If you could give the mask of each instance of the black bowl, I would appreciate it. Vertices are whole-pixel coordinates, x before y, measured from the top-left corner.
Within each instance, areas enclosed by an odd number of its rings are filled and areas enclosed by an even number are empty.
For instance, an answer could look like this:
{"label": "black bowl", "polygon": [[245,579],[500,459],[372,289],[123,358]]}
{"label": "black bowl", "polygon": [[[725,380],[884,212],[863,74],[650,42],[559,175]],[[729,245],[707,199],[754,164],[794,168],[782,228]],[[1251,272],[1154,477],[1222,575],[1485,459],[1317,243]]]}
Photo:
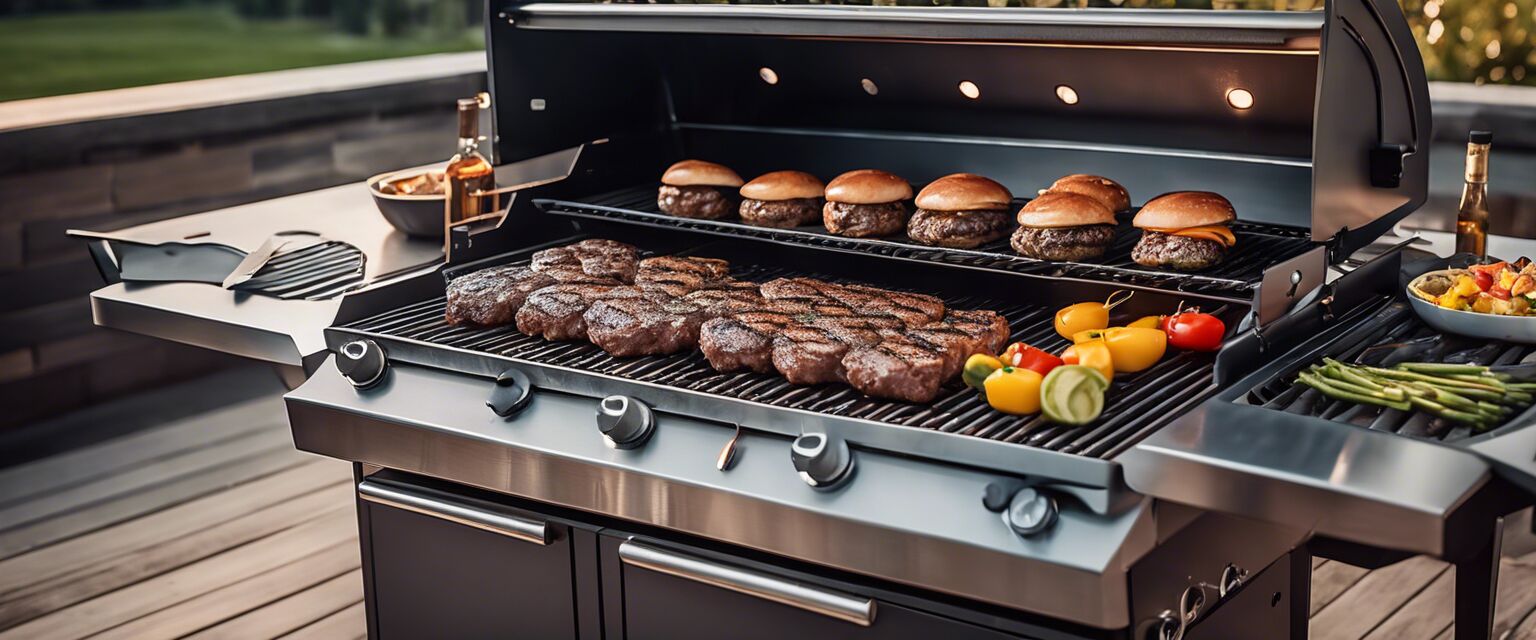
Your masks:
{"label": "black bowl", "polygon": [[444,233],[445,195],[411,195],[382,193],[379,188],[384,184],[430,172],[441,172],[441,168],[430,168],[391,172],[368,178],[367,184],[369,192],[382,215],[394,228],[412,237],[442,238]]}

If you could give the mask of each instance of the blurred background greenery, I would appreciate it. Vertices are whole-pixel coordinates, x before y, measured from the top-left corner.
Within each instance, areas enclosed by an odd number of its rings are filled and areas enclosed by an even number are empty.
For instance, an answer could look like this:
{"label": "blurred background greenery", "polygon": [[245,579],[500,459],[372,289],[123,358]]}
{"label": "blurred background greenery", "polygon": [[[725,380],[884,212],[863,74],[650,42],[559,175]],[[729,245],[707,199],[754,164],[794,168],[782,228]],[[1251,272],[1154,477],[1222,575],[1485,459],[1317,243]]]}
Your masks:
{"label": "blurred background greenery", "polygon": [[[289,68],[441,52],[473,50],[482,47],[483,0],[0,0],[0,101]],[[1399,0],[1419,42],[1430,79],[1462,82],[1536,85],[1536,0]],[[797,3],[1070,7],[1100,6],[1299,11],[1322,9],[1324,0],[788,0]],[[784,0],[681,0],[709,2],[771,2]]]}

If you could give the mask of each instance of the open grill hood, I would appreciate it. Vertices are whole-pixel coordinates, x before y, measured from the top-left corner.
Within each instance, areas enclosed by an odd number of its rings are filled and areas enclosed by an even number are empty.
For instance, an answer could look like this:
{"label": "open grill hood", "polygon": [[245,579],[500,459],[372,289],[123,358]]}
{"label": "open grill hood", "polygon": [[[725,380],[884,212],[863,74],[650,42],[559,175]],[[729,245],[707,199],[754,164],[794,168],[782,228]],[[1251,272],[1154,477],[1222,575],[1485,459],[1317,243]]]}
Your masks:
{"label": "open grill hood", "polygon": [[[1394,2],[1338,0],[1315,12],[1197,11],[1193,10],[538,3],[507,5],[490,24],[497,160],[509,162],[601,140],[624,145],[627,163],[582,166],[581,184],[556,189],[568,196],[589,196],[653,182],[667,164],[689,156],[716,160],[746,176],[792,167],[828,177],[852,168],[879,166],[920,184],[947,173],[968,171],[989,175],[1025,195],[1067,173],[1100,173],[1126,184],[1136,204],[1173,190],[1213,190],[1231,199],[1242,220],[1305,229],[1315,243],[1330,242],[1333,263],[1368,243],[1425,200],[1430,116],[1424,73],[1411,34]],[[1237,88],[1249,92],[1251,108],[1233,108],[1227,93]],[[961,82],[977,89],[975,99],[961,93]],[[1070,89],[1075,105],[1058,97]]]}

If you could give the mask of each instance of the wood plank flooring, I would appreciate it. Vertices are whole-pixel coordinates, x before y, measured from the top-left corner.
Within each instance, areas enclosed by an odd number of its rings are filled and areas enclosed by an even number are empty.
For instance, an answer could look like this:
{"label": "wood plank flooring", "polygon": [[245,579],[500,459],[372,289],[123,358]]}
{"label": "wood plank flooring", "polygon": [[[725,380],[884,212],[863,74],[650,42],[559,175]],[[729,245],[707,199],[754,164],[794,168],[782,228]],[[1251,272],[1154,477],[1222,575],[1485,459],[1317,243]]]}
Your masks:
{"label": "wood plank flooring", "polygon": [[[241,403],[0,472],[0,638],[250,638],[343,639],[364,637],[365,625],[349,465],[296,452],[289,441],[280,399],[273,397]],[[1373,572],[1330,560],[1313,562],[1312,637],[1322,640],[1451,639],[1453,569],[1438,560],[1414,558]],[[1496,636],[1536,640],[1536,554],[1504,561],[1500,582]]]}

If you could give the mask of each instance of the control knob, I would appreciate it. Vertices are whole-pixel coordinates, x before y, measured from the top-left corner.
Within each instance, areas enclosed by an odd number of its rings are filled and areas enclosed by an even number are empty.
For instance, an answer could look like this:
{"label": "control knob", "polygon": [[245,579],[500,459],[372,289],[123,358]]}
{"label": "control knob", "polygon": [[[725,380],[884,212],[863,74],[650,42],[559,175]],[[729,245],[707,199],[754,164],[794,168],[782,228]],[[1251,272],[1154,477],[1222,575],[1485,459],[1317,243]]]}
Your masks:
{"label": "control knob", "polygon": [[596,417],[599,428],[606,442],[610,447],[618,449],[632,449],[643,445],[654,432],[654,415],[648,406],[636,399],[621,394],[605,397],[601,402]]}
{"label": "control knob", "polygon": [[515,368],[511,368],[498,375],[495,386],[486,404],[497,415],[501,417],[509,417],[521,411],[528,403],[532,396],[532,385],[526,374]]}
{"label": "control knob", "polygon": [[1019,535],[1027,537],[1046,531],[1054,524],[1059,514],[1057,501],[1054,497],[1032,486],[1023,488],[1014,494],[1004,514],[1005,519],[1011,529]]}
{"label": "control knob", "polygon": [[381,347],[370,339],[360,339],[346,343],[342,346],[336,359],[336,365],[342,376],[358,389],[368,389],[382,380],[387,369],[387,358]]}
{"label": "control knob", "polygon": [[823,433],[804,433],[795,439],[791,447],[791,455],[792,463],[802,479],[808,484],[817,489],[828,490],[839,487],[853,475],[854,457],[848,445],[842,438]]}

